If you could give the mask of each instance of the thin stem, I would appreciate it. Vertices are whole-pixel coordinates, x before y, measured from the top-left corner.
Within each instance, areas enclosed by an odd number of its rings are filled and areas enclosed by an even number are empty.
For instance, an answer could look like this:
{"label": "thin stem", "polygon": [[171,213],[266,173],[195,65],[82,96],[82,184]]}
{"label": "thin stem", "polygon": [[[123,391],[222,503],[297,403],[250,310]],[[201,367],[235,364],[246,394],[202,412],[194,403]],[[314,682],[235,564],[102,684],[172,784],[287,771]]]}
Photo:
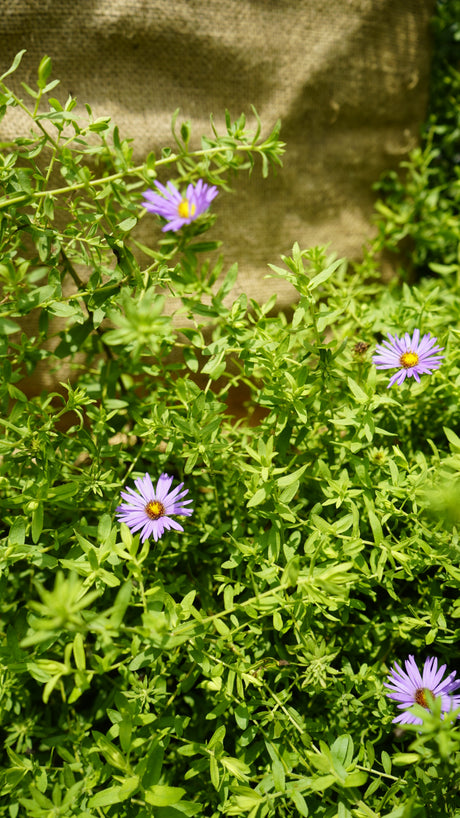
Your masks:
{"label": "thin stem", "polygon": [[10,93],[15,101],[16,105],[22,109],[30,118],[32,118],[45,137],[51,142],[55,149],[57,149],[58,145],[51,135],[48,133],[39,120],[35,119],[35,112],[31,112],[27,106],[23,103],[21,99],[8,89],[8,87],[1,81],[0,86],[4,93]]}
{"label": "thin stem", "polygon": [[[31,199],[39,199],[46,196],[53,196],[93,187],[104,185],[107,183],[121,179],[126,176],[140,174],[144,169],[144,164],[104,177],[96,179],[49,190],[36,191],[32,194],[25,194],[11,198],[6,198],[0,201],[0,209]],[[221,153],[225,153],[228,149],[220,147],[198,150],[186,155],[192,158],[197,157],[215,155]],[[156,166],[162,166],[172,164],[179,158],[177,154],[171,154],[169,156],[155,162]],[[258,146],[236,145],[231,149],[238,151],[259,151]],[[48,137],[54,146],[55,142]]]}
{"label": "thin stem", "polygon": [[261,680],[261,685],[267,690],[269,694],[274,700],[281,709],[285,715],[299,733],[302,734],[306,731],[304,729],[301,724],[300,726],[297,722],[292,716],[276,694],[264,680]]}
{"label": "thin stem", "polygon": [[[242,602],[233,604],[231,607],[222,611],[209,615],[197,620],[201,624],[207,624],[226,616],[238,610],[243,609],[248,606],[256,604],[259,600],[265,597],[274,596],[279,592],[284,590],[289,586],[286,584],[281,584],[275,588],[270,589],[246,600]],[[174,635],[176,636],[188,629],[190,622],[187,622],[181,627],[174,629]]]}
{"label": "thin stem", "polygon": [[381,777],[390,779],[394,781],[399,781],[401,777],[396,777],[377,770],[373,768],[368,768],[362,765],[356,764],[356,768],[365,772],[369,774],[376,775]]}

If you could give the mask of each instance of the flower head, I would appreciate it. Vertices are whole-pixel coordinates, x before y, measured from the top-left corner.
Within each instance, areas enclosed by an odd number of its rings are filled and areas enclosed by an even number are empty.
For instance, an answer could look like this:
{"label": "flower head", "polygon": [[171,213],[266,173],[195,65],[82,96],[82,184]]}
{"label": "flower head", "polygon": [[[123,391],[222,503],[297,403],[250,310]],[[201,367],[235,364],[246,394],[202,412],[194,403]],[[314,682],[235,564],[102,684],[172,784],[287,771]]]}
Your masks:
{"label": "flower head", "polygon": [[168,223],[162,228],[163,232],[171,230],[178,231],[184,224],[189,224],[208,209],[209,205],[218,193],[217,187],[207,185],[200,178],[194,186],[191,182],[188,186],[186,192],[182,195],[171,181],[167,182],[166,187],[157,181],[153,182],[162,195],[150,189],[146,190],[143,195],[146,201],[142,203],[147,210],[166,219]]}
{"label": "flower head", "polygon": [[[460,687],[460,679],[455,680],[456,672],[452,672],[443,679],[446,668],[445,664],[439,667],[437,658],[430,657],[426,659],[421,674],[412,654],[405,662],[405,671],[395,662],[393,667],[388,676],[388,683],[383,684],[390,690],[387,694],[391,699],[401,702],[397,707],[406,711],[415,704],[419,704],[429,710],[429,703],[427,697],[427,692],[431,693],[434,698],[441,698],[441,712],[447,712],[457,709],[460,705],[460,695],[450,695],[455,690]],[[421,719],[409,712],[404,712],[392,720],[394,722],[418,724],[423,724]]]}
{"label": "flower head", "polygon": [[183,531],[182,526],[168,515],[180,515],[189,516],[193,513],[193,509],[185,507],[193,501],[183,499],[189,490],[180,491],[185,484],[181,483],[174,490],[170,491],[173,478],[164,473],[160,475],[155,490],[150,476],[147,472],[143,478],[139,478],[134,481],[137,491],[129,488],[121,492],[121,496],[126,502],[117,507],[116,515],[120,521],[125,523],[133,533],[141,529],[141,541],[143,542],[152,535],[155,541],[162,537],[165,530],[173,529]]}
{"label": "flower head", "polygon": [[437,355],[444,349],[436,345],[437,338],[426,333],[420,341],[420,332],[417,328],[411,337],[407,331],[401,339],[388,333],[390,341],[386,341],[376,347],[376,353],[372,359],[377,369],[389,369],[398,368],[397,372],[391,377],[388,388],[395,383],[401,385],[407,377],[414,377],[416,381],[420,382],[420,374],[430,373],[434,370],[438,369],[444,356]]}

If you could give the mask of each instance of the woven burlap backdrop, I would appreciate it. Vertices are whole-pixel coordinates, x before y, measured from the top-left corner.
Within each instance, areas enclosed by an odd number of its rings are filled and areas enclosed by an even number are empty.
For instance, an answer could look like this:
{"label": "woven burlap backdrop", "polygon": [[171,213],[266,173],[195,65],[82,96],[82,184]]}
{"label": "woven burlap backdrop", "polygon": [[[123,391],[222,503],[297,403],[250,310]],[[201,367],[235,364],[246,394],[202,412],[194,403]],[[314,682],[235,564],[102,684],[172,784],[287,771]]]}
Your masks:
{"label": "woven burlap backdrop", "polygon": [[[426,110],[430,50],[429,23],[435,0],[195,0],[8,0],[2,3],[0,19],[0,69],[7,69],[18,49],[28,49],[14,82],[24,79],[34,86],[39,59],[46,53],[53,59],[53,76],[62,80],[55,92],[64,102],[70,92],[81,104],[88,102],[96,115],[111,115],[124,136],[134,137],[134,155],[139,162],[150,151],[172,143],[170,129],[171,113],[180,106],[182,118],[191,119],[197,144],[201,133],[210,133],[209,114],[220,124],[226,107],[234,119],[255,104],[268,134],[278,117],[282,119],[282,136],[288,145],[283,170],[264,181],[257,171],[250,180],[239,178],[233,195],[221,194],[213,207],[221,216],[212,234],[225,240],[226,259],[240,263],[239,289],[260,300],[277,288],[281,305],[293,297],[288,285],[265,279],[268,261],[274,262],[297,241],[304,247],[326,242],[335,253],[357,257],[370,230],[373,196],[371,186],[385,169],[395,167],[416,141]],[[25,131],[28,126],[17,111],[0,124],[0,139]],[[154,216],[142,221],[142,240],[154,245],[159,234]]]}

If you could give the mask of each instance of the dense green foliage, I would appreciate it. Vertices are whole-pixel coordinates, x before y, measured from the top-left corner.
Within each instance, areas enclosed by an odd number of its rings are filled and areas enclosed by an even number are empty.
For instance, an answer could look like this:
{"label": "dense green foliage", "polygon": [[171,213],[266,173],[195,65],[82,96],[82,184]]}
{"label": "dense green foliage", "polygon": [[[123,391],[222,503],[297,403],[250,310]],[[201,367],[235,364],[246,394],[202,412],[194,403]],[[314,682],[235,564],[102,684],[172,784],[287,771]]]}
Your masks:
{"label": "dense green foliage", "polygon": [[436,15],[433,20],[433,57],[428,118],[423,130],[421,146],[412,151],[408,160],[400,164],[402,172],[391,172],[376,186],[384,196],[377,206],[379,214],[379,237],[374,246],[374,253],[382,248],[398,252],[400,262],[398,273],[407,281],[422,275],[450,275],[457,270],[459,259],[458,249],[460,230],[458,214],[460,206],[460,148],[460,0],[438,0]]}
{"label": "dense green foliage", "polygon": [[[426,712],[421,728],[394,729],[395,703],[387,699],[383,685],[392,662],[434,655],[458,671],[460,548],[458,540],[460,445],[459,275],[455,185],[443,161],[433,166],[429,151],[442,155],[440,130],[408,161],[406,180],[387,180],[379,237],[364,263],[355,269],[318,248],[294,251],[271,269],[296,287],[300,297],[290,317],[231,293],[237,271],[209,258],[218,245],[202,236],[214,221],[211,213],[177,233],[163,235],[154,251],[139,243],[135,231],[138,218],[155,219],[140,208],[140,195],[164,166],[181,186],[202,177],[227,195],[233,172],[269,172],[283,154],[277,127],[266,141],[248,131],[243,117],[190,152],[188,123],[174,129],[175,149],[134,168],[129,145],[108,120],[77,119],[72,99],[64,105],[51,95],[50,62],[42,60],[36,90],[25,87],[33,132],[2,148],[0,174],[1,312],[0,617],[1,816],[151,818],[206,816],[365,818],[460,817],[460,732],[454,721]],[[183,519],[184,532],[143,544],[113,517],[121,488],[148,471],[154,480],[164,471],[184,481],[194,501],[194,516]],[[370,359],[376,343],[389,331],[401,334],[417,327],[438,337],[446,358],[438,372],[387,390],[389,373],[377,372]],[[376,254],[382,245],[395,250],[403,234],[412,236],[417,282],[401,275],[382,288]],[[27,396],[22,380],[39,366],[56,373],[56,389]],[[245,387],[247,413],[238,420],[229,412],[233,391]],[[9,89],[6,75],[0,87],[1,113],[22,104]],[[58,365],[70,361],[72,370],[60,387]],[[428,204],[434,188],[442,207]],[[61,174],[56,186],[49,168]]]}

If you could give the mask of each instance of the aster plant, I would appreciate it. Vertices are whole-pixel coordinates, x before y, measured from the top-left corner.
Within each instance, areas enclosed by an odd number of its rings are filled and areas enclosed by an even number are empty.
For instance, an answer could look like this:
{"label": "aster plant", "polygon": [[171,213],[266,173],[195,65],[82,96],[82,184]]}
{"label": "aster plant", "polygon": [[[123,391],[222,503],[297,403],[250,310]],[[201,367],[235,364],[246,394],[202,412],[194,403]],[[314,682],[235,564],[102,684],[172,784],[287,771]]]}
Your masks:
{"label": "aster plant", "polygon": [[154,184],[161,193],[157,193],[150,189],[146,190],[143,195],[145,200],[142,204],[148,211],[164,218],[167,222],[162,229],[164,231],[177,231],[182,227],[191,223],[206,211],[218,193],[218,189],[205,183],[200,178],[195,185],[189,184],[185,193],[181,194],[172,182],[168,181],[166,186],[155,180]]}
{"label": "aster plant", "polygon": [[421,674],[412,654],[405,662],[405,671],[395,662],[393,667],[388,676],[388,681],[383,684],[390,690],[387,694],[389,698],[399,701],[398,708],[405,711],[393,719],[393,723],[423,724],[422,720],[409,711],[417,703],[429,711],[430,707],[427,693],[436,698],[442,699],[441,708],[442,713],[453,711],[460,707],[460,695],[451,695],[453,691],[460,687],[460,679],[456,680],[456,671],[451,672],[443,679],[446,668],[445,663],[438,668],[438,661],[436,657],[428,657],[425,661]]}
{"label": "aster plant", "polygon": [[[77,110],[73,99],[57,99],[47,57],[40,66],[36,91],[24,82],[25,102],[0,78],[0,119],[28,109],[28,130],[0,150],[0,374],[0,718],[4,740],[0,749],[0,818],[62,814],[133,818],[154,815],[358,816],[459,817],[460,722],[454,710],[460,699],[457,677],[434,659],[393,666],[382,701],[381,657],[387,645],[410,633],[414,652],[433,642],[454,646],[459,643],[458,503],[460,358],[449,355],[449,378],[436,378],[435,389],[405,390],[404,408],[375,386],[375,367],[368,371],[365,335],[351,352],[343,341],[400,315],[430,315],[431,334],[455,339],[458,325],[458,266],[444,261],[410,288],[396,279],[386,288],[376,274],[379,260],[368,258],[355,268],[320,248],[294,249],[271,269],[299,294],[291,309],[277,311],[273,295],[265,305],[244,292],[245,276],[235,293],[236,271],[216,222],[216,241],[187,241],[209,227],[216,182],[222,192],[238,172],[278,164],[282,149],[277,128],[264,141],[240,119],[202,136],[200,151],[188,149],[189,125],[173,126],[174,143],[135,168],[132,147],[107,120]],[[435,338],[424,342],[411,326],[408,346],[403,331],[388,378],[440,358]],[[149,186],[164,241],[153,230],[145,246],[138,241],[139,196]],[[390,704],[403,726],[415,734],[404,753],[376,712],[376,702]],[[445,213],[435,200],[425,234],[440,236]],[[149,474],[134,463],[170,463]],[[165,469],[193,480],[193,494]],[[411,709],[425,722],[423,728],[408,721]],[[216,260],[213,252],[222,237],[225,254]],[[416,207],[416,237],[424,230]],[[164,189],[151,181],[165,172]]]}
{"label": "aster plant", "polygon": [[162,537],[165,530],[173,529],[179,531],[183,531],[183,527],[170,515],[190,516],[194,509],[186,507],[193,501],[183,499],[188,493],[188,489],[181,490],[184,484],[180,483],[176,488],[170,491],[173,478],[164,473],[160,475],[155,489],[150,476],[147,472],[144,477],[135,479],[136,492],[130,487],[121,492],[121,496],[126,502],[117,507],[116,514],[119,520],[127,525],[133,534],[139,530],[142,543],[151,535],[156,542]]}
{"label": "aster plant", "polygon": [[437,338],[428,333],[420,339],[420,331],[415,328],[412,337],[407,332],[400,338],[396,335],[388,334],[389,341],[385,341],[376,347],[376,353],[372,359],[377,369],[395,369],[399,370],[389,380],[388,388],[395,384],[401,385],[406,378],[414,377],[416,381],[420,383],[420,375],[430,373],[440,367],[442,358],[439,354],[444,349],[436,345]]}

